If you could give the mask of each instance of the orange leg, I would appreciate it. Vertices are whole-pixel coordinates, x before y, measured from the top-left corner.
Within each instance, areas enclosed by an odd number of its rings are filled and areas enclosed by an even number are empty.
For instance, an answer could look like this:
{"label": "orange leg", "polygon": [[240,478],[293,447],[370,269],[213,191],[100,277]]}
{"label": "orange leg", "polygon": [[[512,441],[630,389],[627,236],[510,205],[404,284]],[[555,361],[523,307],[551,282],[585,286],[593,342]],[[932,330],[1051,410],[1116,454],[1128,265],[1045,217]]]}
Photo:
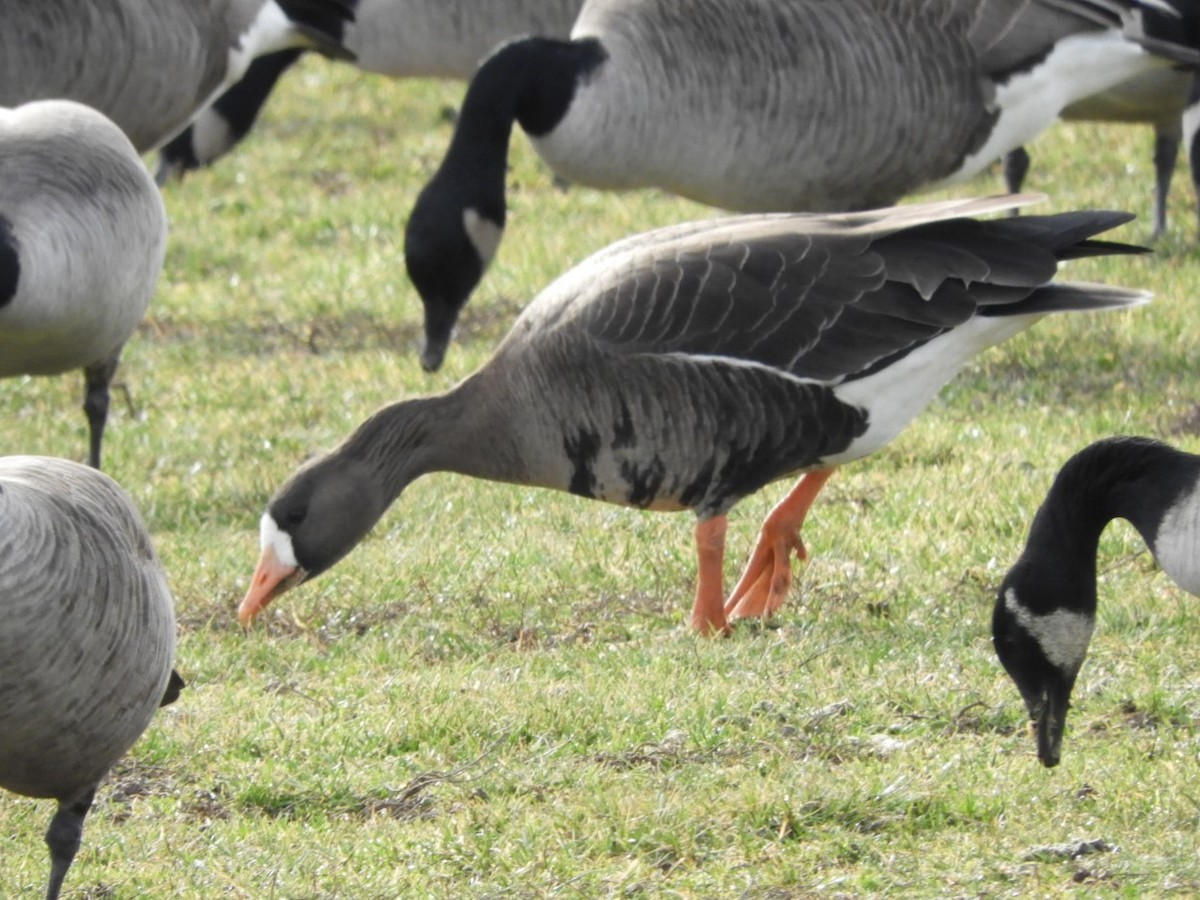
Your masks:
{"label": "orange leg", "polygon": [[730,631],[726,616],[723,591],[723,564],[727,521],[724,514],[697,522],[695,533],[698,556],[697,587],[690,626],[705,637],[726,634]]}
{"label": "orange leg", "polygon": [[792,490],[769,514],[760,529],[758,542],[742,575],[725,605],[724,610],[728,618],[767,617],[782,606],[791,583],[791,556],[794,551],[801,560],[807,559],[807,552],[800,537],[800,532],[808,511],[823,486],[836,469],[830,468],[812,470],[803,475]]}

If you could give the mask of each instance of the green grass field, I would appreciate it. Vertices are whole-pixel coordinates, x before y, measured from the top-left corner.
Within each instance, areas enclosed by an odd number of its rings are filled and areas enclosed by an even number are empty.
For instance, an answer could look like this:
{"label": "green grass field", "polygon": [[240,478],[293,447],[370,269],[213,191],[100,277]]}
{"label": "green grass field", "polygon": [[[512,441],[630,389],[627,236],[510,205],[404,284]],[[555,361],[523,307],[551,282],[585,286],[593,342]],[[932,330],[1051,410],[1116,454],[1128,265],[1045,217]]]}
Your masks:
{"label": "green grass field", "polygon": [[[889,449],[839,472],[816,505],[804,534],[814,560],[799,573],[787,606],[768,627],[740,627],[729,640],[700,640],[685,630],[695,570],[691,516],[635,512],[553,493],[437,475],[415,483],[360,548],[328,574],[282,598],[247,632],[233,618],[257,556],[257,524],[267,498],[304,458],[331,447],[380,404],[446,388],[481,364],[522,306],[559,273],[615,238],[713,212],[656,192],[615,195],[557,187],[522,135],[513,142],[509,231],[496,263],[465,315],[443,371],[430,377],[417,366],[421,307],[402,267],[403,226],[416,194],[441,157],[462,86],[377,80],[311,60],[289,78],[240,152],[166,192],[172,236],[160,288],[147,321],[127,348],[106,442],[106,470],[135,496],[152,531],[176,595],[185,695],[162,713],[100,793],[67,885],[69,898],[645,897],[1132,897],[1199,893],[1200,607],[1161,574],[1131,527],[1116,522],[1101,542],[1100,624],[1078,685],[1060,768],[1040,768],[1018,696],[990,650],[993,593],[1057,467],[1085,443],[1113,433],[1146,433],[1200,449],[1200,391],[1195,370],[1200,273],[1192,188],[1180,166],[1168,234],[1153,257],[1078,262],[1070,276],[1148,288],[1157,299],[1135,312],[1052,318],[976,360]],[[1149,129],[1063,125],[1034,145],[1030,187],[1051,194],[1044,211],[1099,206],[1139,213],[1116,237],[1143,242],[1152,200]],[[0,381],[0,451],[84,457],[79,377]],[[53,804],[0,797],[0,896],[40,896],[48,865],[42,834]],[[782,483],[739,505],[730,517],[730,578],[749,549],[762,516],[788,488]],[[1000,191],[996,171],[953,192],[961,196]]]}

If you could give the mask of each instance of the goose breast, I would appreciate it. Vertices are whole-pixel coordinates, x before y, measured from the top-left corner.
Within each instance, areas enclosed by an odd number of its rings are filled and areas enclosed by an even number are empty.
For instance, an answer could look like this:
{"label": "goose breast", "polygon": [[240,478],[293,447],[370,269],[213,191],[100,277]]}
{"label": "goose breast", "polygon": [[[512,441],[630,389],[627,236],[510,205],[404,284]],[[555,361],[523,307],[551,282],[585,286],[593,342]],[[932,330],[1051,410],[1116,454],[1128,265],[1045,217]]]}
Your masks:
{"label": "goose breast", "polygon": [[175,624],[172,600],[164,573],[132,501],[111,479],[92,469],[65,460],[21,456],[0,458],[0,786],[27,796],[69,798],[93,786],[144,731],[164,696],[175,652]]}

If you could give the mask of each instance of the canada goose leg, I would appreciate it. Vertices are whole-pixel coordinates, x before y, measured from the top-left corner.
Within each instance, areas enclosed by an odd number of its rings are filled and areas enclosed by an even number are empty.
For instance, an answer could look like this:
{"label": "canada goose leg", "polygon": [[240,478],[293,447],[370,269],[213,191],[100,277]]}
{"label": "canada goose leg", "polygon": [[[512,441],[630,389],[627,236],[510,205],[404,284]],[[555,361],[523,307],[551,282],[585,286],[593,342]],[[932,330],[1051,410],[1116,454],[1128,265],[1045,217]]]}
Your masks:
{"label": "canada goose leg", "polygon": [[727,519],[723,514],[697,522],[695,532],[698,557],[697,586],[695,600],[691,617],[691,627],[703,636],[725,635],[730,631],[725,612],[723,586],[723,565]]}
{"label": "canada goose leg", "polygon": [[108,413],[110,394],[109,389],[110,383],[116,371],[120,351],[109,358],[84,368],[85,384],[85,395],[83,408],[89,424],[89,449],[88,462],[93,468],[101,469],[101,446]]}
{"label": "canada goose leg", "polygon": [[760,529],[758,541],[742,575],[725,605],[727,618],[767,617],[782,606],[791,583],[791,556],[794,551],[802,561],[807,559],[807,552],[800,537],[800,532],[809,509],[825,483],[836,470],[832,467],[805,472],[792,490],[769,514]]}
{"label": "canada goose leg", "polygon": [[1176,134],[1167,131],[1156,131],[1153,157],[1156,176],[1154,210],[1154,221],[1151,239],[1156,240],[1165,233],[1170,187],[1183,134]]}
{"label": "canada goose leg", "polygon": [[82,797],[69,804],[60,802],[58,809],[52,819],[45,835],[45,841],[49,849],[51,858],[51,871],[45,900],[57,900],[66,875],[81,844],[84,819],[90,809],[96,789],[92,788]]}

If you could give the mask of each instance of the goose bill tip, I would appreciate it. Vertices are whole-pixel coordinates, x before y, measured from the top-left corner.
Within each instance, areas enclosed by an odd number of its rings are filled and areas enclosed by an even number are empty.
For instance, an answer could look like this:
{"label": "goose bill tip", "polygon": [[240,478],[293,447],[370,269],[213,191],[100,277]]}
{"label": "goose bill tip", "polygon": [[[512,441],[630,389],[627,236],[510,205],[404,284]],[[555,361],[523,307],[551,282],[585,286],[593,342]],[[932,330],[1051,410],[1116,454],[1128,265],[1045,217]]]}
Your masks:
{"label": "goose bill tip", "polygon": [[262,610],[278,596],[305,579],[307,572],[298,566],[290,566],[280,562],[273,548],[268,546],[263,552],[251,581],[250,587],[238,607],[237,618],[241,625],[249,626]]}

